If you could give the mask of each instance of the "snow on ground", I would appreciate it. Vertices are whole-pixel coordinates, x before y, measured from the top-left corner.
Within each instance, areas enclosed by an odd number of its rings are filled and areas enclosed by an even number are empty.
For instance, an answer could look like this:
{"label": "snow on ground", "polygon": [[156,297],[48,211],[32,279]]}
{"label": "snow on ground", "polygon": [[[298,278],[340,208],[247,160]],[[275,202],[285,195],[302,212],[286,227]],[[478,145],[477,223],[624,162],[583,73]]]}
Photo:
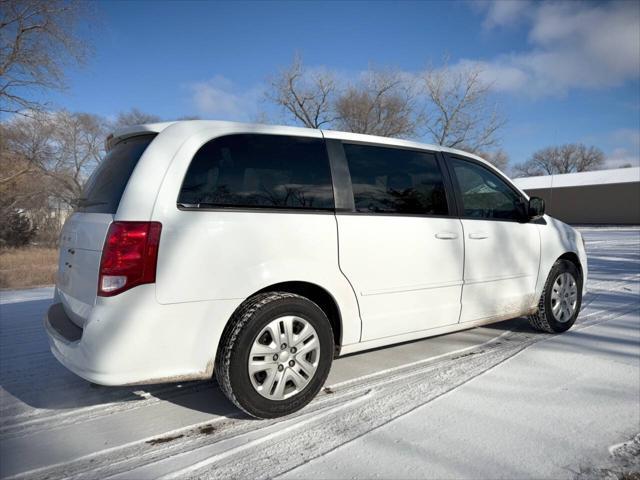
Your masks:
{"label": "snow on ground", "polygon": [[246,418],[223,398],[213,381],[117,388],[93,386],[65,370],[50,354],[40,322],[51,298],[51,288],[0,293],[0,477],[28,478],[182,478],[188,476],[209,478],[248,477],[319,478],[534,477],[595,478],[603,472],[638,469],[637,443],[632,441],[640,429],[640,229],[603,229],[583,229],[589,256],[589,289],[578,324],[568,333],[556,336],[533,332],[522,319],[337,359],[328,382],[329,387],[304,410],[284,419],[258,421]]}
{"label": "snow on ground", "polygon": [[41,287],[18,290],[0,290],[0,304],[8,304],[41,300],[50,300],[53,296],[53,287],[47,286],[49,287]]}
{"label": "snow on ground", "polygon": [[640,343],[637,312],[623,315],[610,321],[539,342],[495,368],[448,393],[302,467],[292,470],[285,478],[408,478],[565,478],[593,463],[604,463],[609,456],[608,447],[623,440],[631,439],[640,431],[638,350]]}

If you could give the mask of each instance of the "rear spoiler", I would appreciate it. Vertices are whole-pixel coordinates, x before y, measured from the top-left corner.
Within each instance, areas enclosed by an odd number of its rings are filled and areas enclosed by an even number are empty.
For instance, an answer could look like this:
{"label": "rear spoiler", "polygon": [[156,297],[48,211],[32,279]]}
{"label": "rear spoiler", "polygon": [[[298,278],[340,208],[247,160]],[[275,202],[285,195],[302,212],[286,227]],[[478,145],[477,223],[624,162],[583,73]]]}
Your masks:
{"label": "rear spoiler", "polygon": [[164,122],[162,123],[157,123],[131,126],[120,129],[108,135],[105,140],[105,149],[107,153],[118,143],[123,140],[136,136],[152,133],[159,133],[170,125],[176,122]]}

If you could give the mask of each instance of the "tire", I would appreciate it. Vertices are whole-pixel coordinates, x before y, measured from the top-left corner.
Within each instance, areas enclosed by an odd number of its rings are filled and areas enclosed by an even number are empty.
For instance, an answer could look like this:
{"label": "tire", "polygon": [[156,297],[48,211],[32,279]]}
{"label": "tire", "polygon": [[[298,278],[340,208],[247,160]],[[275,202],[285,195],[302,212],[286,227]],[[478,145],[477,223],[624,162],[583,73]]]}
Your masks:
{"label": "tire", "polygon": [[[574,263],[566,260],[557,260],[553,266],[544,287],[539,303],[537,312],[528,317],[530,325],[535,329],[539,331],[551,333],[560,333],[569,330],[575,322],[580,311],[582,298],[582,278],[578,269]],[[573,279],[576,291],[575,296],[575,306],[572,308],[571,315],[566,314],[571,310],[565,310],[561,313],[556,312],[562,311],[563,305],[554,296],[554,289],[557,297],[558,296],[566,300],[570,306],[574,303],[569,300],[574,296],[569,292],[574,290],[571,287],[571,281],[566,282],[566,279]],[[565,280],[566,290],[563,290],[561,286],[557,283],[564,278]],[[568,273],[570,277],[561,277]],[[556,294],[561,291],[561,295]]]}
{"label": "tire", "polygon": [[[269,292],[254,296],[243,303],[233,315],[222,336],[217,357],[215,372],[219,386],[229,400],[246,413],[257,418],[273,418],[290,414],[304,407],[315,397],[326,381],[332,362],[334,350],[334,338],[329,320],[321,308],[309,299],[288,292]],[[263,364],[269,369],[250,374],[249,365],[250,360],[252,365]],[[287,338],[291,338],[299,350],[289,344],[284,347]],[[300,339],[314,333],[305,345]],[[274,324],[289,329],[284,332],[274,328]],[[268,354],[255,356],[263,349],[268,350]],[[307,374],[315,365],[315,373]],[[314,337],[320,345],[313,343]]]}

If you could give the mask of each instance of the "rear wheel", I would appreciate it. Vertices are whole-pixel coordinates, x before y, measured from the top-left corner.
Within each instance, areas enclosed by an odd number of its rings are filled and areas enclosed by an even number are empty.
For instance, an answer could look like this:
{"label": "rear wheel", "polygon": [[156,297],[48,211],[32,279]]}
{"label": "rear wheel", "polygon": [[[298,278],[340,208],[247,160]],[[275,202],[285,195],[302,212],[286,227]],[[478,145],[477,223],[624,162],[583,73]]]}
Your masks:
{"label": "rear wheel", "polygon": [[223,392],[237,406],[252,416],[260,418],[271,418],[289,414],[301,409],[313,399],[323,385],[328,375],[332,361],[334,346],[332,330],[329,321],[324,313],[316,304],[301,296],[285,292],[270,292],[255,296],[243,304],[233,316],[221,339],[216,368],[216,377]]}
{"label": "rear wheel", "polygon": [[575,322],[580,310],[582,297],[582,279],[580,273],[575,264],[566,260],[558,260],[552,268],[540,299],[537,313],[529,316],[529,322],[536,330],[552,333],[559,333],[568,330]]}

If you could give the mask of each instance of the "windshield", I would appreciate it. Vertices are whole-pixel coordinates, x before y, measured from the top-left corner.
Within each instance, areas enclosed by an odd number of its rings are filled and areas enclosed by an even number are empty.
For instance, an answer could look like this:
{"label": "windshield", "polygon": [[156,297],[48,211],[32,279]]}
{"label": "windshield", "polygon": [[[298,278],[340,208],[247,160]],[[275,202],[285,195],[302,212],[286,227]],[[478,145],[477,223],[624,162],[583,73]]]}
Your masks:
{"label": "windshield", "polygon": [[76,211],[79,212],[115,214],[128,181],[138,161],[150,143],[155,138],[156,134],[148,134],[133,137],[119,142],[106,156],[98,166],[87,182],[80,198],[76,199]]}

